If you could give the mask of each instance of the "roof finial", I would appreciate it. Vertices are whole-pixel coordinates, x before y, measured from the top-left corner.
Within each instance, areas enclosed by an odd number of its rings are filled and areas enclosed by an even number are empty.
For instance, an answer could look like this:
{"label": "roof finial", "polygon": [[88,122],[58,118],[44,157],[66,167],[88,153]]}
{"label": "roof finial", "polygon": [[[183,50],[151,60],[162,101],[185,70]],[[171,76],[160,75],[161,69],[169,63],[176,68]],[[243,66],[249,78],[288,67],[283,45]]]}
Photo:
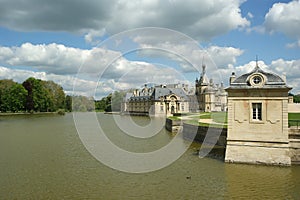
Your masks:
{"label": "roof finial", "polygon": [[258,55],[256,55],[256,67],[258,67]]}
{"label": "roof finial", "polygon": [[206,72],[206,67],[204,63],[204,56],[203,54],[202,61],[202,76],[204,76]]}

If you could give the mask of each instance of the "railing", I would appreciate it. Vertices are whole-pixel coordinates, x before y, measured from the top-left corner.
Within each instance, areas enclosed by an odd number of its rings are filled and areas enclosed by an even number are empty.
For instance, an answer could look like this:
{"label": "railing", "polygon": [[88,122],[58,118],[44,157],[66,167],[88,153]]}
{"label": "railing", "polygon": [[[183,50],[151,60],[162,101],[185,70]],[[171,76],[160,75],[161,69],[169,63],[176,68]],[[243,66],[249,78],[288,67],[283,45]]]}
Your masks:
{"label": "railing", "polygon": [[291,127],[293,126],[294,128],[296,126],[298,130],[300,127],[300,120],[288,120],[288,126]]}

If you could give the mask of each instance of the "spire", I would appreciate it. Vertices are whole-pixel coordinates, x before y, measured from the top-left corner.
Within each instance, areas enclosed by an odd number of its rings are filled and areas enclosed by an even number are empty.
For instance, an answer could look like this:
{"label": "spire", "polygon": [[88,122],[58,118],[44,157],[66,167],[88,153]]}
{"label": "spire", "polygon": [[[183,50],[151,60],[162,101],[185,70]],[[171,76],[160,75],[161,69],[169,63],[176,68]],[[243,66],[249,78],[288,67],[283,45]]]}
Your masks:
{"label": "spire", "polygon": [[203,77],[206,73],[206,65],[203,64],[202,67],[202,75]]}
{"label": "spire", "polygon": [[255,71],[258,71],[259,70],[258,61],[258,56],[256,54],[256,62]]}
{"label": "spire", "polygon": [[204,56],[203,54],[202,61],[202,76],[204,76],[206,72],[206,65],[204,63]]}

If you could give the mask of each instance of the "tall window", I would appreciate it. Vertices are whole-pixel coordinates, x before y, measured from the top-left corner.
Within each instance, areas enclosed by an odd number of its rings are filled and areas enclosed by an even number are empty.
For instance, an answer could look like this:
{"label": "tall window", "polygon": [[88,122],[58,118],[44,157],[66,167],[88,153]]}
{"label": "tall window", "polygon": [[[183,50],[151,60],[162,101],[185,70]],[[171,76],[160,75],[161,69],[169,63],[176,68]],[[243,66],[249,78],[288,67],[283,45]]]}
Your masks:
{"label": "tall window", "polygon": [[253,103],[252,106],[252,110],[253,110],[252,114],[253,114],[252,118],[255,120],[262,120],[262,103]]}
{"label": "tall window", "polygon": [[164,111],[164,106],[162,104],[160,108],[161,108],[161,111]]}

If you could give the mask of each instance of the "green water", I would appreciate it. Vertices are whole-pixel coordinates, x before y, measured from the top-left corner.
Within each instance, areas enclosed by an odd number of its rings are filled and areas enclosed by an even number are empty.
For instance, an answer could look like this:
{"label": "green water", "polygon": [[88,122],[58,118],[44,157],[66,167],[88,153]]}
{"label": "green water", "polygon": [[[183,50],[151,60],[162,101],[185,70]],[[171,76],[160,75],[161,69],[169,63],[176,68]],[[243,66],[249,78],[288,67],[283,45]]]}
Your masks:
{"label": "green water", "polygon": [[[194,155],[195,149],[199,148],[199,144],[193,144],[188,151],[175,162],[169,166],[160,170],[143,174],[131,174],[114,170],[104,165],[92,157],[82,144],[76,131],[72,114],[68,114],[64,116],[50,115],[44,116],[40,115],[28,116],[0,116],[0,199],[300,199],[300,166],[282,167],[226,164],[219,160],[210,158],[201,159]],[[113,122],[113,116],[99,113],[98,118],[110,139],[123,148],[134,151],[151,151],[167,144],[173,137],[170,133],[164,130],[147,140],[139,140],[125,136],[122,132]],[[147,124],[149,120],[145,118],[135,118],[134,120],[141,125]]]}

